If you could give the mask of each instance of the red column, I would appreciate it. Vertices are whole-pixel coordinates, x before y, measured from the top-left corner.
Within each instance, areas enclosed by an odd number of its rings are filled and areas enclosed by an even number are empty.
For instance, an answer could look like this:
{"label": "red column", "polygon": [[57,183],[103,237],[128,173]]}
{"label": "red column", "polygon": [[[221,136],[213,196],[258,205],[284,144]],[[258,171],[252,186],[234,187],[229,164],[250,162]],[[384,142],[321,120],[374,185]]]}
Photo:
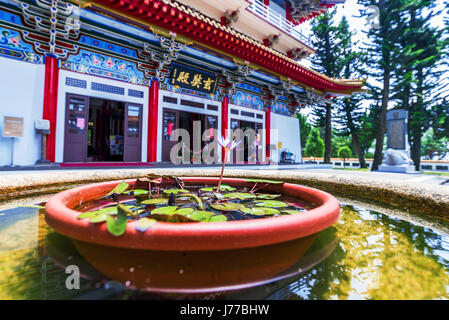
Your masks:
{"label": "red column", "polygon": [[270,138],[271,120],[271,108],[269,107],[266,108],[265,117],[266,143],[266,157],[267,157],[266,161],[268,161],[270,157]]}
{"label": "red column", "polygon": [[157,142],[158,120],[158,112],[159,90],[159,81],[152,80],[149,92],[149,102],[148,135],[147,142],[148,140],[147,149],[147,162],[157,162]]}
{"label": "red column", "polygon": [[[221,108],[221,134],[223,138],[227,138],[226,135],[226,131],[229,127],[229,121],[228,117],[229,111],[229,97],[224,95]],[[223,151],[222,156],[222,161],[224,161],[224,158],[225,154]]]}
{"label": "red column", "polygon": [[57,109],[58,85],[59,74],[58,59],[54,57],[47,56],[45,59],[45,69],[44,90],[43,113],[43,119],[50,120],[50,133],[47,137],[46,159],[51,162],[55,162],[55,151],[56,131]]}
{"label": "red column", "polygon": [[270,0],[265,0],[263,1],[265,5],[269,6],[270,2]]}

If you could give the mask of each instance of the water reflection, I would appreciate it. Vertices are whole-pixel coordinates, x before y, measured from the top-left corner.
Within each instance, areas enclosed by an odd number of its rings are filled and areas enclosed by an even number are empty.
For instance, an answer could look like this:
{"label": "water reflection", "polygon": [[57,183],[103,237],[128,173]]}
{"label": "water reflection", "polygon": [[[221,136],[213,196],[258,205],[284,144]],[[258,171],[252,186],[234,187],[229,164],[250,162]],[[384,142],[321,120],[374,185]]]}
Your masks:
{"label": "water reflection", "polygon": [[[447,299],[449,290],[449,237],[423,227],[373,211],[345,205],[340,218],[334,226],[312,237],[279,245],[250,250],[198,253],[147,252],[100,247],[81,242],[74,242],[50,229],[37,209],[21,208],[0,212],[0,299],[103,299],[107,298],[122,299],[209,298],[234,299]],[[78,265],[81,272],[81,290],[68,290],[65,286],[66,275],[65,268],[69,265]]]}

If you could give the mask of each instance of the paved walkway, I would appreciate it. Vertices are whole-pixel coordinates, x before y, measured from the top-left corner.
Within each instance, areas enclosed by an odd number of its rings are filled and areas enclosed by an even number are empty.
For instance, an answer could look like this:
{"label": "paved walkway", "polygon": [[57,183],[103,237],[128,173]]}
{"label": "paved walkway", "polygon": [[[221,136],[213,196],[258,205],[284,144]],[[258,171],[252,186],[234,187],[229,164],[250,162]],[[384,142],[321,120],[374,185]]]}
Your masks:
{"label": "paved walkway", "polygon": [[[231,170],[272,171],[282,171],[284,174],[290,172],[294,173],[309,172],[320,173],[337,177],[372,177],[376,179],[384,179],[387,181],[406,181],[411,183],[431,185],[441,185],[449,187],[449,176],[441,176],[429,174],[414,173],[410,174],[348,170],[332,169],[332,165],[300,164],[262,165],[251,165],[227,165],[226,170],[233,169]],[[221,169],[221,165],[181,165],[177,166],[167,163],[160,163],[149,166],[127,167],[104,167],[60,167],[56,165],[48,166],[40,166],[20,167],[8,168],[3,166],[0,170],[0,176],[11,175],[18,175],[22,176],[33,173],[40,173],[39,174],[63,172],[66,174],[73,172],[79,174],[96,171],[100,172],[104,170],[133,170],[131,169],[141,170],[164,169],[162,168],[172,169],[176,168],[183,169],[187,169],[192,172],[201,171],[205,171]]]}

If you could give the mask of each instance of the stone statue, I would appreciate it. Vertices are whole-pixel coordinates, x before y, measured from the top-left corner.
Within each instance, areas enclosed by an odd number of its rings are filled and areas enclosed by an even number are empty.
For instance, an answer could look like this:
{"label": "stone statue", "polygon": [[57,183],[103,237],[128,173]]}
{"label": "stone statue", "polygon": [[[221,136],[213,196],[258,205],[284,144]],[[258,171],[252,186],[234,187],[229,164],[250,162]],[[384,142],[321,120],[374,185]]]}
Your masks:
{"label": "stone statue", "polygon": [[413,165],[413,162],[405,152],[401,150],[387,149],[384,154],[382,165],[394,166],[405,165],[410,166],[408,165]]}

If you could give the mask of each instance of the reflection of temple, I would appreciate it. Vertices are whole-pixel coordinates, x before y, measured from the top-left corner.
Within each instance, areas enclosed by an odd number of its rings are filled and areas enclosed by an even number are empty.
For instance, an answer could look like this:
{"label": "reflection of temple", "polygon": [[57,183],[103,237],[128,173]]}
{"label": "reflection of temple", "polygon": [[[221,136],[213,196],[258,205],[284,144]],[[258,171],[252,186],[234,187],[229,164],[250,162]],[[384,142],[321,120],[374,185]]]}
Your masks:
{"label": "reflection of temple", "polygon": [[[0,0],[0,67],[3,75],[0,90],[5,107],[0,114],[24,118],[24,136],[16,141],[15,150],[18,165],[34,164],[39,155],[40,139],[34,129],[34,122],[42,117],[49,120],[51,133],[48,137],[46,155],[51,162],[117,161],[124,162],[154,162],[169,161],[170,133],[180,127],[192,133],[192,121],[199,121],[202,130],[225,134],[232,124],[261,130],[259,147],[272,145],[290,149],[300,161],[299,124],[293,113],[302,106],[317,104],[334,95],[350,94],[361,89],[361,81],[332,79],[302,66],[298,61],[314,52],[307,38],[301,34],[297,25],[324,12],[336,3],[324,0],[304,2],[293,0],[233,0],[225,1],[193,0],[133,1],[129,0],[63,1],[48,0],[22,1]],[[10,144],[0,143],[1,164],[9,164]],[[279,156],[276,152],[270,156],[276,161]]]}

